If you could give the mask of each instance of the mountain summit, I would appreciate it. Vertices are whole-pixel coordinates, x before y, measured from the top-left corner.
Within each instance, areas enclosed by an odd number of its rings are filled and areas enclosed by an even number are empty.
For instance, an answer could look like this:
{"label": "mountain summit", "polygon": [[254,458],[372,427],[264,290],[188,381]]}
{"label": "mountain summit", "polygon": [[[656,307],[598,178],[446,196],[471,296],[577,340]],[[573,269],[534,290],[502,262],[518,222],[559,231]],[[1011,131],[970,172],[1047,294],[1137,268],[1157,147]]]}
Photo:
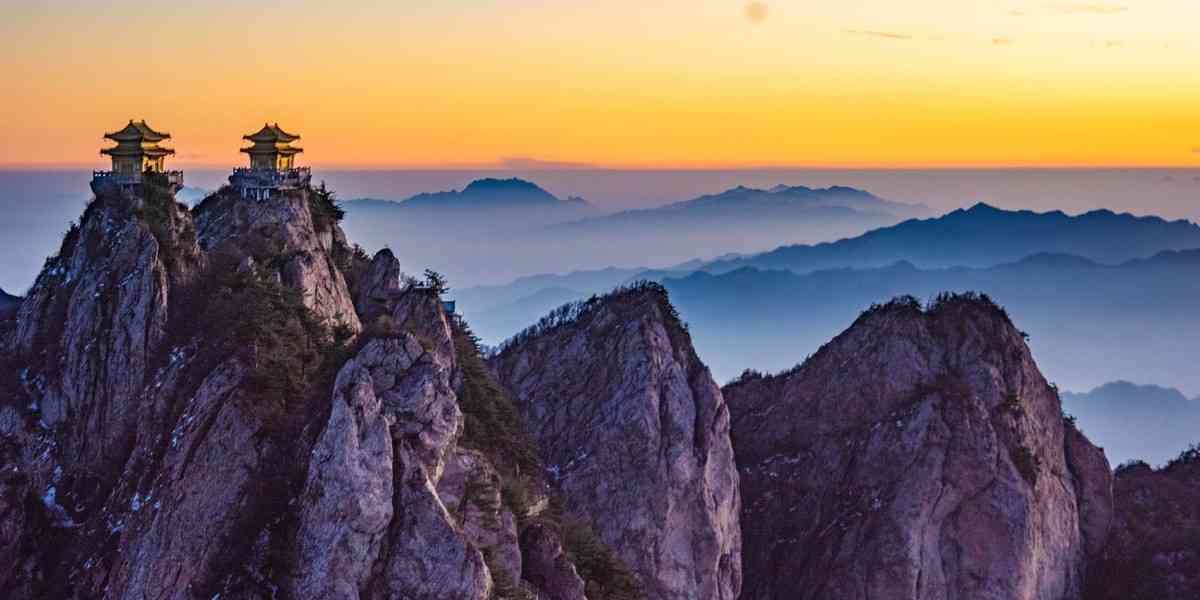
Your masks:
{"label": "mountain summit", "polygon": [[473,181],[461,191],[454,190],[445,192],[427,193],[419,194],[401,202],[405,208],[483,209],[523,207],[553,207],[567,204],[534,183],[517,178],[503,179],[488,178]]}
{"label": "mountain summit", "polygon": [[1038,370],[1020,334],[1004,312],[984,297],[944,296],[927,309],[909,297],[874,308],[804,363],[775,377],[749,373],[724,388],[732,416],[732,433],[743,493],[745,600],[817,599],[878,600],[923,598],[1080,599],[1088,558],[1100,555],[1112,517],[1111,476],[1104,454],[1064,420],[1057,395]]}

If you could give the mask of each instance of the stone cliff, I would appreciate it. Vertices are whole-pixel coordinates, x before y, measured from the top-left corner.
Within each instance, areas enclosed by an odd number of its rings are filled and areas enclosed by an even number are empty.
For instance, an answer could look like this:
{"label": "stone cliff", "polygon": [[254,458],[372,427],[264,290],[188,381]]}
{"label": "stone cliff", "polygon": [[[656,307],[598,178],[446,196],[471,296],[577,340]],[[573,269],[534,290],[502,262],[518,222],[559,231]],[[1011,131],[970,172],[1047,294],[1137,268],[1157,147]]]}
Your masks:
{"label": "stone cliff", "polygon": [[648,599],[735,599],[741,587],[739,496],[729,437],[729,415],[722,394],[693,350],[690,338],[659,285],[642,284],[578,305],[568,305],[509,342],[491,362],[501,381],[511,392],[540,447],[548,476],[573,510],[592,525],[638,575]]}
{"label": "stone cliff", "polygon": [[[341,212],[325,189],[298,190],[260,201],[245,201],[223,189],[190,211],[162,190],[149,185],[141,196],[103,195],[93,201],[16,311],[0,314],[0,595],[12,598],[532,598],[545,591],[521,576],[526,564],[546,583],[582,591],[584,584],[547,513],[549,505],[539,461],[512,406],[490,378],[466,326],[444,312],[436,291],[400,281],[399,264],[386,250],[372,259],[347,243],[337,223]],[[525,553],[520,528],[544,522],[545,535]]]}
{"label": "stone cliff", "polygon": [[937,599],[1058,600],[1080,598],[1088,559],[1103,545],[1111,515],[1111,476],[1102,453],[1064,422],[1056,392],[1040,374],[1021,335],[1004,312],[984,297],[944,296],[927,309],[907,298],[874,308],[803,364],[776,377],[749,373],[724,388],[733,416],[732,432],[743,496],[745,599]]}

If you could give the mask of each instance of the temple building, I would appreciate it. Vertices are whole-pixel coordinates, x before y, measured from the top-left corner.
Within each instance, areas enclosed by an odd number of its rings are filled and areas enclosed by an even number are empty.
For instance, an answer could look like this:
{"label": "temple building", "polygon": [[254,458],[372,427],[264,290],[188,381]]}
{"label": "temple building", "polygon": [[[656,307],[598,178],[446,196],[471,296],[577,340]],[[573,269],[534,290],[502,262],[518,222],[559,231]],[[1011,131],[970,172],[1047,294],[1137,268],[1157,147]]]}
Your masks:
{"label": "temple building", "polygon": [[295,156],[304,150],[290,144],[298,140],[300,136],[286,132],[277,124],[266,124],[257,132],[242,137],[253,144],[249,147],[240,150],[248,155],[250,160],[249,168],[236,168],[230,178],[230,184],[246,199],[262,200],[272,197],[282,190],[296,189],[307,187],[311,180],[311,172],[307,167],[296,168],[295,163]]}
{"label": "temple building", "polygon": [[182,171],[166,171],[165,166],[165,158],[176,153],[173,149],[159,146],[160,142],[170,139],[170,134],[154,130],[144,120],[136,122],[131,120],[124,128],[113,133],[106,133],[103,137],[116,143],[114,147],[101,149],[101,154],[110,156],[112,163],[111,171],[93,171],[92,189],[96,193],[107,190],[134,191],[142,184],[145,176],[152,174],[162,175],[164,184],[174,193],[183,185]]}

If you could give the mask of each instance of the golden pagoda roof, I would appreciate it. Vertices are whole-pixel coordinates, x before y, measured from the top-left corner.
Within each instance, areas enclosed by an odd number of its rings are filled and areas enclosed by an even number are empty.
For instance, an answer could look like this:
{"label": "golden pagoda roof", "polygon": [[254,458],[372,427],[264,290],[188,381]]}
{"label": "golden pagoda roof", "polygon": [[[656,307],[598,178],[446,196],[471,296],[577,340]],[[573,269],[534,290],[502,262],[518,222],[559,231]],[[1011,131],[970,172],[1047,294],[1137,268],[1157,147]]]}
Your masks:
{"label": "golden pagoda roof", "polygon": [[147,145],[141,146],[119,144],[112,148],[103,149],[99,152],[104,155],[115,156],[142,156],[144,155],[152,157],[167,156],[175,154],[175,149],[161,147],[154,145]]}
{"label": "golden pagoda roof", "polygon": [[278,154],[286,156],[293,155],[303,152],[303,148],[290,146],[284,142],[279,144],[259,144],[246,148],[242,148],[240,152],[251,154]]}
{"label": "golden pagoda roof", "polygon": [[104,137],[111,140],[119,142],[156,142],[171,138],[170,133],[159,132],[150,127],[144,120],[136,122],[131,119],[127,125],[119,131],[111,133],[106,133]]}
{"label": "golden pagoda roof", "polygon": [[263,128],[257,132],[243,136],[243,139],[259,143],[281,143],[286,144],[300,139],[300,135],[291,134],[281,129],[277,123],[273,124],[264,124]]}

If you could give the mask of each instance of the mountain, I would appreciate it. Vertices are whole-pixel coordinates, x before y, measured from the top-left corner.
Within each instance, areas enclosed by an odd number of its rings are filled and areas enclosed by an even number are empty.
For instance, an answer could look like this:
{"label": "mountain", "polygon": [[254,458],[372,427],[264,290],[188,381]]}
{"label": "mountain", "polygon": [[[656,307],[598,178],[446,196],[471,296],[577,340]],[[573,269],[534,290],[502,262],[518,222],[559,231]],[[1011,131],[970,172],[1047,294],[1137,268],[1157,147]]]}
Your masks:
{"label": "mountain", "polygon": [[[561,200],[529,181],[485,179],[471,183],[464,190],[416,195],[404,201],[353,200],[344,204],[346,231],[369,251],[388,246],[413,266],[435,268],[461,287],[491,286],[529,275],[610,268],[687,268],[686,261],[697,259],[697,248],[716,249],[705,261],[717,256],[729,258],[774,248],[784,243],[829,241],[926,213],[923,207],[891,202],[859,190],[841,187],[818,189],[779,186],[769,190],[740,187],[654,209],[628,211],[606,216],[603,210],[578,199]],[[445,222],[454,221],[454,235],[446,235]]]}
{"label": "mountain", "polygon": [[471,183],[462,190],[420,194],[399,202],[374,199],[356,199],[340,204],[346,214],[343,225],[350,236],[359,244],[372,251],[389,247],[411,273],[432,267],[456,283],[487,282],[498,276],[507,281],[522,275],[559,268],[570,260],[547,250],[546,242],[538,237],[545,226],[598,214],[598,209],[577,198],[562,200],[531,182],[517,179],[481,179]]}
{"label": "mountain", "polygon": [[1112,533],[1104,555],[1090,570],[1088,600],[1117,600],[1131,598],[1152,598],[1160,600],[1188,600],[1200,597],[1200,450],[1193,446],[1157,471],[1145,463],[1131,463],[1118,468],[1115,475],[1114,494],[1116,513]]}
{"label": "mountain", "polygon": [[509,390],[542,448],[542,458],[553,481],[591,527],[624,558],[641,578],[647,600],[737,598],[742,584],[738,484],[729,434],[728,413],[720,390],[694,351],[688,335],[660,285],[644,283],[557,310],[530,329],[508,341],[490,361],[501,383]]}
{"label": "mountain", "polygon": [[1200,440],[1200,401],[1189,399],[1176,389],[1149,385],[1140,385],[1122,381],[1105,384],[1085,393],[1063,392],[1062,397],[1064,410],[1075,417],[1081,429],[1102,446],[1115,465],[1135,460],[1161,465],[1174,458],[1184,449]]}
{"label": "mountain", "polygon": [[[554,290],[572,294],[571,300],[609,291],[649,270],[644,268],[622,268],[610,267],[605,269],[576,271],[564,274],[544,274],[522,277],[503,285],[477,286],[453,290],[452,295],[463,308],[475,312],[483,311],[521,301],[529,296],[542,295]],[[566,302],[565,300],[531,314],[536,317],[505,333],[504,338],[531,323],[539,316]]]}
{"label": "mountain", "polygon": [[1071,217],[1060,211],[1042,213],[1003,210],[981,203],[967,209],[959,209],[937,218],[909,220],[894,226],[874,230],[857,237],[822,244],[785,246],[751,257],[707,263],[704,270],[719,274],[746,267],[764,269],[785,269],[800,273],[839,267],[879,267],[903,260],[925,268],[961,266],[986,267],[1019,260],[1029,255],[1043,253],[1070,254],[1109,264],[1147,257],[1163,251],[1200,248],[1200,225],[1186,221],[1166,221],[1157,217],[1142,217],[1099,210]]}
{"label": "mountain", "polygon": [[[622,558],[587,528],[563,523],[559,512],[581,510],[549,485],[537,446],[509,397],[489,372],[464,321],[446,315],[436,287],[400,281],[401,265],[386,249],[372,259],[350,246],[338,224],[339,210],[325,190],[300,189],[250,203],[231,190],[217,192],[190,209],[150,183],[134,195],[115,193],[95,197],[44,268],[14,317],[0,320],[0,589],[11,598],[364,598],[521,598],[552,593],[562,598],[603,598],[615,575],[630,573]],[[667,508],[656,506],[647,519],[663,522]]]}
{"label": "mountain", "polygon": [[887,201],[864,191],[846,187],[816,189],[800,186],[777,186],[768,190],[740,186],[723,192],[650,209],[632,210],[559,226],[574,231],[590,231],[607,228],[650,227],[689,225],[699,228],[707,226],[760,224],[764,226],[811,226],[816,220],[829,224],[845,221],[864,223],[890,221],[927,212],[927,207]]}
{"label": "mountain", "polygon": [[456,190],[444,192],[418,194],[401,202],[405,209],[427,209],[490,210],[506,208],[529,207],[554,208],[564,206],[575,208],[586,208],[586,202],[580,199],[560,200],[534,183],[516,178],[506,179],[485,178],[472,182],[461,191]]}
{"label": "mountain", "polygon": [[1200,389],[1200,374],[1190,367],[1190,357],[1200,355],[1200,315],[1195,309],[1195,299],[1200,292],[1200,250],[1169,252],[1111,267],[1068,255],[1038,255],[1017,262],[989,268],[920,269],[907,262],[875,269],[833,269],[802,275],[788,271],[743,269],[719,275],[701,272],[663,280],[685,320],[689,322],[696,347],[720,380],[727,380],[747,368],[774,371],[787,368],[793,357],[812,353],[862,311],[882,299],[908,294],[925,300],[945,291],[976,291],[986,293],[1007,308],[1031,336],[1031,344],[1043,370],[1064,389],[1089,389],[1116,378],[1151,380],[1192,392]]}
{"label": "mountain", "polygon": [[775,376],[749,374],[724,387],[742,492],[744,600],[806,599],[885,600],[949,598],[1080,598],[1089,559],[1102,553],[1112,513],[1111,476],[1103,453],[1064,421],[1056,393],[1041,375],[1022,337],[1002,309],[976,296],[944,297],[929,307],[901,299],[870,310],[801,365]]}

